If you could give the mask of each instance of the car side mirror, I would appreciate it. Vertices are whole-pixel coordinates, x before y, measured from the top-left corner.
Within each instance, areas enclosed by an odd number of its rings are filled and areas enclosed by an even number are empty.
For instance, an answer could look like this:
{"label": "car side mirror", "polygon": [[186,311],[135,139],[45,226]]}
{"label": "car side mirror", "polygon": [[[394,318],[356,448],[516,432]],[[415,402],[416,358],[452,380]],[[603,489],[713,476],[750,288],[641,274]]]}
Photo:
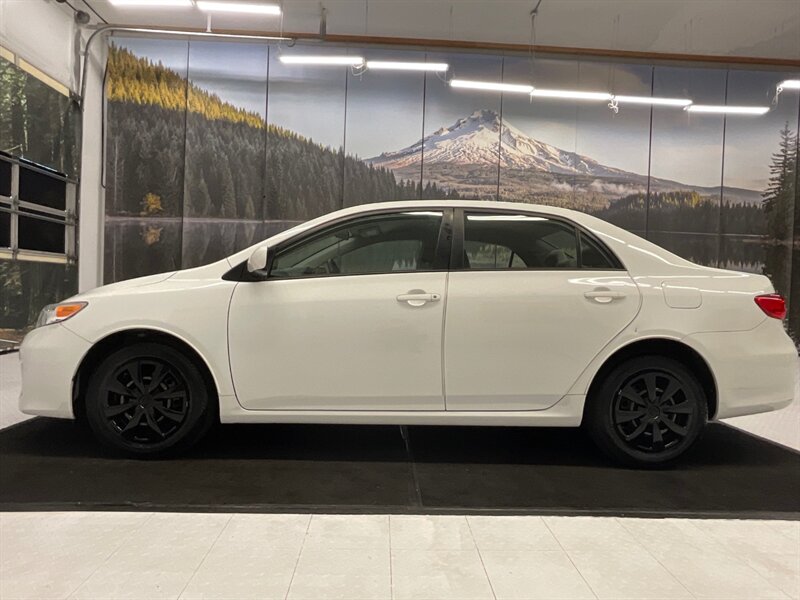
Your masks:
{"label": "car side mirror", "polygon": [[268,251],[267,246],[260,246],[252,253],[247,262],[247,271],[251,274],[258,276],[267,277]]}

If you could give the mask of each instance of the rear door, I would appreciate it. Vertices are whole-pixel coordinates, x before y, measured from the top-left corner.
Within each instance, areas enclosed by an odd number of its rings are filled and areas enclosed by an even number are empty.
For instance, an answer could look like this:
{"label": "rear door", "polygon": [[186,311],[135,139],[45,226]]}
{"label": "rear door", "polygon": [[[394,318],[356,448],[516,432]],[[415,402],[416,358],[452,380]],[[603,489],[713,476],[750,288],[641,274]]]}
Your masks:
{"label": "rear door", "polygon": [[456,211],[456,229],[446,311],[445,336],[445,386],[447,410],[539,410],[549,408],[565,395],[584,369],[603,347],[634,319],[640,304],[638,288],[613,254],[598,239],[569,222],[544,215],[495,211]]}

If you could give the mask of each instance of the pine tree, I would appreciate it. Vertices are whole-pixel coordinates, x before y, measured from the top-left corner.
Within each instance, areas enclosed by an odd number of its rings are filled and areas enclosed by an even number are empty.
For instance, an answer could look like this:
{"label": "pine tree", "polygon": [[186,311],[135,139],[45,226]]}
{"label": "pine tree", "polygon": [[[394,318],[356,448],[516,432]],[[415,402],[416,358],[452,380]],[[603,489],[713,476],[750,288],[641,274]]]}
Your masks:
{"label": "pine tree", "polygon": [[200,174],[197,180],[197,189],[193,197],[193,202],[195,214],[200,215],[207,215],[211,204],[211,200],[203,172],[201,169]]}
{"label": "pine tree", "polygon": [[797,144],[796,134],[790,129],[787,121],[784,127],[780,132],[779,150],[773,154],[770,169],[769,185],[763,195],[762,205],[767,218],[767,235],[774,240],[786,240],[791,234],[791,225],[793,214],[796,194]]}
{"label": "pine tree", "polygon": [[222,218],[234,218],[236,215],[236,200],[234,184],[230,169],[227,162],[223,162],[220,166],[219,172],[220,182],[222,213]]}

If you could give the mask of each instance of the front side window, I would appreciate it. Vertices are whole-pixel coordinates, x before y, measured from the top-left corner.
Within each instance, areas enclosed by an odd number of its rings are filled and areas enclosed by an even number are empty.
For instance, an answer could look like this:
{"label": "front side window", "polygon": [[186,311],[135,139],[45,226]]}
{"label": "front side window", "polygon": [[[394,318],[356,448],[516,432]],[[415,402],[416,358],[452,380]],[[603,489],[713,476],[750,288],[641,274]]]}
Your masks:
{"label": "front side window", "polygon": [[291,278],[333,275],[354,275],[435,270],[436,251],[443,214],[439,211],[420,212],[404,212],[361,217],[327,229],[322,232],[279,251],[273,260],[270,276],[277,278]]}
{"label": "front side window", "polygon": [[532,215],[515,214],[466,213],[464,225],[464,268],[472,269],[578,269],[577,237],[575,228],[560,221]]}

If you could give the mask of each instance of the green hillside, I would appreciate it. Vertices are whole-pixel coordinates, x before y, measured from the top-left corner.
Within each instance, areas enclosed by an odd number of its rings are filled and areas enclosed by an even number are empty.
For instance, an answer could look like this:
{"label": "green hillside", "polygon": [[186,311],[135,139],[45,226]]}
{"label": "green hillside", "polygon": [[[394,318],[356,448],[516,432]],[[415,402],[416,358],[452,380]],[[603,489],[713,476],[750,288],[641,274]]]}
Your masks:
{"label": "green hillside", "polygon": [[343,150],[329,148],[283,128],[264,122],[260,115],[243,110],[194,85],[174,71],[113,45],[109,56],[107,86],[108,111],[107,182],[107,213],[113,215],[174,216],[238,219],[303,220],[348,205],[387,200],[458,196],[434,186],[397,180],[391,171],[371,166],[354,157],[345,157]]}
{"label": "green hillside", "polygon": [[190,112],[199,114],[209,119],[243,123],[256,128],[263,128],[265,124],[260,116],[222,101],[217,95],[211,94],[190,83],[181,75],[163,66],[161,62],[155,63],[147,59],[138,57],[128,50],[112,45],[109,52],[106,97],[110,103],[129,103],[158,106],[164,108],[183,111],[187,104]]}

